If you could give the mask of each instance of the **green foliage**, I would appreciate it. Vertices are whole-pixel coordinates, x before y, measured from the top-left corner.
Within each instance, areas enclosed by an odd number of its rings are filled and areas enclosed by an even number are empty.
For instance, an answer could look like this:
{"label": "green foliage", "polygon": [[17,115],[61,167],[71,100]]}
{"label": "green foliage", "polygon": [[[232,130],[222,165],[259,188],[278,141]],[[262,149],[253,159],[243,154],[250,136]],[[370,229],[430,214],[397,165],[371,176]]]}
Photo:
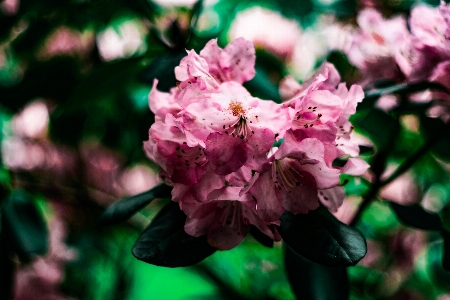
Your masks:
{"label": "green foliage", "polygon": [[184,224],[187,216],[179,209],[177,203],[171,203],[162,209],[152,222],[141,235],[133,247],[133,254],[136,258],[145,262],[159,266],[170,267],[181,267],[193,265],[201,261],[213,253],[216,249],[209,245],[205,236],[199,237],[194,237],[187,234],[184,230]]}
{"label": "green foliage", "polygon": [[144,207],[156,198],[165,198],[170,197],[171,187],[164,184],[160,184],[150,190],[140,194],[130,197],[122,199],[109,207],[104,211],[100,219],[100,223],[103,225],[108,225],[121,222],[126,220],[138,211]]}
{"label": "green foliage", "polygon": [[306,214],[293,215],[289,212],[285,212],[281,218],[281,223],[279,231],[285,242],[288,245],[297,253],[305,258],[317,263],[329,266],[353,266],[364,257],[367,251],[366,241],[360,231],[339,221],[324,207],[319,208]]}
{"label": "green foliage", "polygon": [[33,255],[42,255],[46,253],[48,248],[48,230],[41,214],[34,203],[32,196],[25,191],[21,190],[17,190],[12,192],[6,203],[2,209],[2,239],[1,247],[14,252],[24,261],[29,261]]}
{"label": "green foliage", "polygon": [[442,229],[441,221],[438,215],[433,213],[428,212],[418,205],[414,205],[406,206],[398,204],[394,202],[389,202],[392,208],[396,214],[399,219],[404,225],[413,227],[418,229],[429,230],[433,230],[438,231]]}

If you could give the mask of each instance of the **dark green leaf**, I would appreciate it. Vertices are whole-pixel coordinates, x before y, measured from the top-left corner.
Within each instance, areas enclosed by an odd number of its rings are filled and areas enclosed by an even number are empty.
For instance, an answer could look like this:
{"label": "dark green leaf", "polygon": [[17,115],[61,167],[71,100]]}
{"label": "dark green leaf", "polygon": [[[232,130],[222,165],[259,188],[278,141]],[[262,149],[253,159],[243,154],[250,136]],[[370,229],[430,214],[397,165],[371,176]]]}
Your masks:
{"label": "dark green leaf", "polygon": [[205,236],[199,237],[194,237],[187,234],[184,230],[184,224],[187,216],[179,209],[177,203],[173,202],[163,208],[151,223],[144,231],[136,242],[132,250],[133,255],[138,259],[150,264],[167,267],[181,267],[194,265],[214,253],[216,249],[209,245]]}
{"label": "dark green leaf", "polygon": [[357,73],[356,68],[352,65],[349,62],[347,56],[343,53],[339,51],[331,51],[327,57],[327,61],[333,64],[343,79],[342,81],[346,81],[354,79],[354,78]]}
{"label": "dark green leaf", "polygon": [[285,265],[288,278],[297,299],[308,300],[319,300],[323,299],[330,300],[345,300],[349,298],[349,285],[347,271],[346,267],[330,267],[321,265],[308,260],[299,255],[288,246],[285,246]]}
{"label": "dark green leaf", "polygon": [[432,153],[440,158],[450,162],[450,130],[449,125],[445,124],[441,119],[437,118],[431,118],[422,116],[421,121],[421,128],[425,136],[429,137],[433,137],[437,135],[438,140],[435,144],[431,149]]}
{"label": "dark green leaf", "polygon": [[140,194],[122,199],[112,205],[105,210],[102,215],[100,221],[101,225],[109,225],[121,222],[126,220],[131,217],[131,216],[151,202],[154,198],[161,198],[170,197],[172,188],[164,184],[160,184],[150,190]]}
{"label": "dark green leaf", "polygon": [[189,39],[190,40],[193,33],[194,32],[201,13],[203,9],[203,0],[197,0],[192,9],[191,13],[190,28],[187,39],[186,38],[185,45],[189,43]]}
{"label": "dark green leaf", "polygon": [[450,271],[450,232],[449,232],[446,230],[442,230],[441,232],[443,239],[443,248],[442,265],[445,270]]}
{"label": "dark green leaf", "polygon": [[155,78],[159,80],[157,88],[162,91],[168,91],[175,86],[176,82],[174,68],[179,65],[180,61],[183,57],[188,55],[184,52],[159,57],[152,61],[148,66],[143,69],[139,75],[140,80],[145,83],[152,85]]}
{"label": "dark green leaf", "polygon": [[253,96],[258,97],[263,99],[275,101],[277,103],[281,103],[281,99],[279,94],[278,89],[270,79],[267,73],[262,69],[256,68],[256,73],[255,77],[251,80],[245,83],[244,85],[249,91]]}
{"label": "dark green leaf", "polygon": [[390,204],[395,213],[398,218],[404,225],[420,229],[429,230],[441,230],[442,227],[440,218],[437,214],[425,211],[420,205],[416,204],[408,206],[401,205],[394,202],[390,202]]}
{"label": "dark green leaf", "polygon": [[359,151],[360,155],[364,155],[366,154],[370,155],[374,153],[374,151],[373,147],[361,145],[359,145]]}
{"label": "dark green leaf", "polygon": [[392,146],[392,141],[397,135],[399,131],[400,127],[398,120],[394,118],[390,115],[378,109],[367,109],[358,112],[352,119],[353,124],[357,130],[362,130],[377,146],[378,150],[382,150]]}
{"label": "dark green leaf", "polygon": [[279,228],[279,232],[286,244],[303,257],[319,264],[330,266],[350,266],[354,265],[364,257],[367,251],[367,247],[365,239],[359,230],[349,226],[339,221],[324,207],[319,208],[306,214],[293,215],[291,212],[285,212],[281,218],[281,224]]}
{"label": "dark green leaf", "polygon": [[250,228],[250,234],[260,243],[265,246],[269,248],[272,248],[274,243],[273,239],[264,234],[256,227],[252,225]]}
{"label": "dark green leaf", "polygon": [[5,231],[5,235],[6,243],[11,243],[11,248],[22,260],[27,260],[33,255],[41,255],[46,253],[48,246],[48,230],[42,216],[36,207],[31,196],[27,192],[20,190],[11,192],[12,193],[3,209],[2,218],[3,225],[1,229]]}

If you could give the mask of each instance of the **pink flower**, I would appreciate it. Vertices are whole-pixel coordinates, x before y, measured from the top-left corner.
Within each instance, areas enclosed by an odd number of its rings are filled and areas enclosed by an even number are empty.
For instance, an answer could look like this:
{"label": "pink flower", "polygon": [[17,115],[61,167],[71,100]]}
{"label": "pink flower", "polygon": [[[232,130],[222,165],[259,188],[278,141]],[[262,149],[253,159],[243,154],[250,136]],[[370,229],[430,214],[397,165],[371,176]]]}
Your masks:
{"label": "pink flower", "polygon": [[175,68],[175,73],[177,80],[181,81],[181,89],[195,82],[201,90],[217,88],[221,83],[232,81],[241,84],[253,78],[255,74],[254,63],[255,65],[255,50],[252,43],[242,38],[238,38],[230,44],[224,49],[219,48],[217,44],[217,40],[212,40],[206,44],[205,48],[200,53],[200,55],[196,54],[194,50],[187,51],[188,55],[182,59],[179,66]]}
{"label": "pink flower", "polygon": [[[218,48],[216,40],[211,40],[198,55],[192,49],[175,70],[176,76],[180,83],[169,94],[156,91],[156,81],[149,97],[150,107],[155,114],[155,122],[149,130],[149,140],[143,143],[147,156],[161,166],[161,175],[166,183],[173,185],[172,198],[187,215],[185,229],[188,234],[195,236],[207,235],[208,243],[219,249],[229,249],[239,244],[253,226],[275,241],[280,239],[276,226],[280,224],[279,218],[286,209],[296,213],[305,213],[318,207],[320,195],[324,195],[321,200],[333,210],[342,204],[343,197],[342,187],[338,187],[340,174],[346,170],[350,174],[363,173],[367,167],[357,159],[352,159],[341,169],[333,167],[332,163],[335,158],[344,154],[357,155],[358,151],[352,148],[350,140],[351,125],[347,118],[355,112],[357,102],[361,101],[363,95],[360,87],[354,86],[348,90],[340,81],[339,75],[332,65],[324,65],[315,78],[301,86],[294,82],[286,85],[286,93],[294,96],[288,102],[281,104],[253,97],[241,84],[254,76],[255,53],[252,43],[239,38],[223,49]],[[282,143],[278,148],[272,148],[275,142]],[[338,143],[341,138],[347,142]]]}
{"label": "pink flower", "polygon": [[176,87],[171,89],[170,93],[161,92],[157,90],[158,79],[154,79],[153,87],[149,95],[149,106],[151,110],[155,115],[155,121],[161,121],[165,119],[166,114],[176,115],[182,108],[175,100],[178,89]]}
{"label": "pink flower", "polygon": [[[339,183],[339,171],[326,165],[324,157],[325,153],[325,149],[322,143],[318,140],[314,138],[306,138],[300,142],[291,140],[285,141],[275,153],[270,175],[261,175],[258,183],[254,184],[264,193],[258,194],[254,193],[253,195],[257,200],[262,198],[271,193],[275,195],[283,208],[295,214],[306,213],[310,210],[314,210],[320,205],[317,196],[318,188],[329,188],[335,186]],[[265,186],[265,189],[260,188],[259,185]],[[267,189],[273,190],[269,193]]]}
{"label": "pink flower", "polygon": [[[240,85],[234,82],[228,82],[222,84],[216,93],[212,94],[210,98],[204,101],[191,104],[185,110],[183,121],[186,128],[191,131],[196,138],[208,143],[207,153],[211,161],[218,169],[219,173],[225,175],[237,170],[243,165],[259,170],[266,159],[266,154],[270,149],[277,136],[282,136],[286,130],[288,117],[288,112],[274,102],[261,100],[253,97]],[[241,159],[229,159],[237,155]]]}
{"label": "pink flower", "polygon": [[433,71],[434,67],[442,61],[450,59],[450,47],[449,34],[450,30],[449,23],[449,8],[443,1],[438,9],[424,5],[418,5],[412,10],[409,22],[411,30],[411,36],[409,40],[402,45],[396,56],[396,61],[404,74],[408,77],[408,80],[413,81],[427,79]]}
{"label": "pink flower", "polygon": [[384,78],[397,79],[401,78],[401,73],[395,63],[394,58],[399,46],[409,39],[409,33],[407,27],[406,20],[402,16],[386,19],[375,9],[367,8],[359,13],[357,20],[359,26],[359,30],[353,37],[353,43],[347,54],[351,63],[358,67],[367,81],[375,79]]}
{"label": "pink flower", "polygon": [[224,250],[233,248],[239,244],[245,237],[250,230],[250,225],[256,226],[261,232],[273,239],[280,240],[280,238],[274,227],[268,224],[258,216],[257,206],[251,195],[247,193],[239,195],[241,188],[228,186],[214,191],[210,193],[209,198],[206,202],[202,203],[187,221],[185,225],[185,229],[188,234],[195,236],[207,235],[208,242],[214,247]]}
{"label": "pink flower", "polygon": [[294,109],[291,129],[298,131],[296,135],[302,134],[304,137],[317,138],[326,144],[328,154],[331,155],[328,160],[329,165],[337,157],[346,154],[353,156],[357,156],[360,152],[357,144],[351,140],[351,134],[353,128],[348,119],[356,110],[357,103],[361,102],[364,96],[362,89],[359,85],[352,85],[348,90],[344,83],[340,83],[340,77],[334,66],[328,63],[324,63],[317,71],[315,75],[301,86],[292,82],[287,86],[282,87],[285,93],[289,93],[288,90],[294,91],[291,94],[297,93],[289,101],[285,102],[285,106],[293,108]]}

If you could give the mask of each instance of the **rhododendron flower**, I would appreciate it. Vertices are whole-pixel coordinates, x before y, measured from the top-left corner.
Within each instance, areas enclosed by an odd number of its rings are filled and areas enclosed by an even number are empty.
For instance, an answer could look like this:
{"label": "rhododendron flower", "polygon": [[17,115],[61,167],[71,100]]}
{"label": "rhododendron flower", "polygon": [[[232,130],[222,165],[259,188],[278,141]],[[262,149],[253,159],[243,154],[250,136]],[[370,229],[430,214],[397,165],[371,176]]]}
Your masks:
{"label": "rhododendron flower", "polygon": [[450,59],[450,42],[448,33],[450,29],[448,22],[449,14],[449,10],[446,4],[442,2],[439,8],[435,8],[424,5],[418,5],[412,9],[410,19],[411,36],[403,46],[396,56],[396,60],[401,69],[410,81],[414,81],[427,79],[433,71],[434,67],[441,62]]}
{"label": "rhododendron flower", "polygon": [[[239,37],[224,49],[218,48],[216,40],[211,40],[199,54],[191,49],[174,70],[179,84],[168,93],[158,92],[156,80],[149,96],[150,107],[155,114],[155,122],[149,130],[149,140],[143,144],[147,155],[161,166],[161,176],[167,184],[173,185],[172,198],[187,215],[185,231],[192,236],[206,235],[209,243],[217,249],[229,249],[239,244],[253,226],[270,238],[276,241],[281,240],[277,230],[281,216],[286,209],[296,214],[305,213],[319,207],[319,199],[333,211],[342,204],[344,193],[339,185],[339,175],[346,170],[350,174],[362,174],[367,168],[367,163],[352,158],[342,169],[332,166],[333,159],[344,154],[358,155],[357,148],[353,149],[349,138],[352,126],[347,120],[363,97],[361,88],[355,86],[348,90],[340,81],[339,73],[329,64],[320,69],[316,77],[302,87],[297,82],[291,82],[286,89],[294,97],[283,105],[253,97],[241,84],[254,77],[255,50],[250,42]],[[276,141],[280,147],[273,147]],[[336,142],[342,138],[346,142]]]}
{"label": "rhododendron flower", "polygon": [[280,240],[278,233],[274,233],[266,222],[258,215],[257,205],[248,192],[240,196],[240,187],[234,187],[228,186],[220,189],[216,190],[209,195],[210,199],[199,205],[197,209],[186,222],[185,229],[188,234],[195,236],[207,235],[208,241],[211,245],[219,249],[230,249],[238,245],[245,237],[250,230],[250,224],[257,227],[263,233],[273,239]]}
{"label": "rhododendron flower", "polygon": [[358,67],[367,81],[381,78],[400,79],[402,75],[395,63],[394,57],[399,50],[400,45],[409,40],[409,33],[407,27],[406,19],[402,16],[386,19],[375,9],[367,8],[360,12],[357,18],[359,29],[353,37],[353,42],[347,54],[351,63]]}

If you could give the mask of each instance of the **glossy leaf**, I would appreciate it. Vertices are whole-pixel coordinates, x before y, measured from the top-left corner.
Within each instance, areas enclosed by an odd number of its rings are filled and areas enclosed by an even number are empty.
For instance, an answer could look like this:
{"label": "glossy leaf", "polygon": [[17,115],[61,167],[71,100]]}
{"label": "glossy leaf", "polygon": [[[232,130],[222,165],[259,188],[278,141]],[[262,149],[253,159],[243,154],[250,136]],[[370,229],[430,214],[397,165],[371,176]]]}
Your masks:
{"label": "glossy leaf", "polygon": [[271,80],[268,75],[266,71],[261,68],[256,68],[256,74],[254,78],[248,82],[244,83],[244,87],[245,87],[249,90],[251,94],[257,97],[274,101],[277,103],[281,103],[281,99],[279,94],[278,89]]}
{"label": "glossy leaf", "polygon": [[393,117],[385,112],[378,109],[367,109],[359,112],[352,120],[353,124],[357,130],[362,130],[377,146],[378,150],[387,148],[392,146],[391,142],[397,135],[399,131],[400,127],[398,120]]}
{"label": "glossy leaf", "polygon": [[407,206],[401,205],[390,201],[390,205],[394,211],[397,217],[404,225],[412,227],[419,229],[428,230],[441,230],[442,227],[440,218],[437,214],[425,211],[421,206],[417,204]]}
{"label": "glossy leaf", "polygon": [[48,248],[48,230],[41,214],[36,207],[31,196],[27,192],[20,190],[13,191],[3,209],[2,218],[2,231],[4,231],[4,238],[6,243],[10,243],[12,250],[23,260],[27,260],[33,255],[41,255],[46,253]]}
{"label": "glossy leaf", "polygon": [[297,299],[312,300],[318,300],[322,299],[333,300],[345,300],[349,298],[349,284],[347,270],[345,267],[331,267],[318,264],[310,261],[297,254],[297,253],[288,246],[285,246],[285,267],[289,281]]}
{"label": "glossy leaf", "polygon": [[324,207],[319,208],[306,214],[293,215],[291,212],[285,212],[281,218],[281,223],[279,231],[284,241],[288,245],[296,252],[307,259],[320,264],[328,266],[353,266],[364,257],[367,251],[367,247],[365,239],[361,232],[357,229],[349,226],[339,221]]}
{"label": "glossy leaf", "polygon": [[444,123],[441,119],[437,118],[431,118],[423,116],[421,119],[421,128],[425,136],[429,137],[433,137],[437,135],[438,139],[435,144],[431,149],[432,153],[447,161],[450,161],[450,131],[449,125]]}
{"label": "glossy leaf", "polygon": [[102,215],[99,222],[103,225],[109,225],[121,222],[126,220],[138,211],[144,207],[156,198],[161,198],[170,197],[172,188],[164,184],[161,184],[145,192],[134,196],[133,196],[122,199],[112,205],[105,210]]}
{"label": "glossy leaf", "polygon": [[216,249],[209,245],[205,236],[195,237],[188,235],[184,230],[184,224],[187,216],[180,210],[177,203],[172,202],[162,209],[151,223],[140,236],[133,247],[132,252],[136,258],[150,264],[167,267],[181,267],[190,266],[198,263],[215,252]]}

